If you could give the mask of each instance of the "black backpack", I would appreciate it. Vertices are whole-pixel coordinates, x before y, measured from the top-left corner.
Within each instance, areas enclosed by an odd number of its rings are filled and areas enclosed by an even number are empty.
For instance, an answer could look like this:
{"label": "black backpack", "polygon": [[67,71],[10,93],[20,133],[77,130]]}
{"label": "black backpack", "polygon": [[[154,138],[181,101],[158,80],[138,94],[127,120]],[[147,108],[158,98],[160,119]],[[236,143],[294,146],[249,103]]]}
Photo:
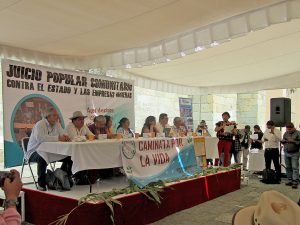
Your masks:
{"label": "black backpack", "polygon": [[89,185],[94,184],[99,177],[99,171],[101,170],[96,169],[92,169],[90,170],[86,170],[80,171],[74,174],[74,180],[76,185]]}
{"label": "black backpack", "polygon": [[271,169],[264,169],[262,173],[262,178],[261,182],[268,184],[276,184],[278,183],[278,179],[277,179],[275,171]]}
{"label": "black backpack", "polygon": [[57,168],[54,172],[48,169],[46,175],[46,181],[48,188],[48,189],[62,191],[70,190],[73,184],[66,172],[59,168]]}

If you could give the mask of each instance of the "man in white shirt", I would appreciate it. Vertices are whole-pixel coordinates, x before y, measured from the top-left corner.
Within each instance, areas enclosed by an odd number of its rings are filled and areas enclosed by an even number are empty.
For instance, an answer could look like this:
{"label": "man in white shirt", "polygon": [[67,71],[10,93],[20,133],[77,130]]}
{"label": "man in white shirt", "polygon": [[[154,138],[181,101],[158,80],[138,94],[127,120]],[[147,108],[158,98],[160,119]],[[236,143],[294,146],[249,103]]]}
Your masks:
{"label": "man in white shirt", "polygon": [[25,157],[30,162],[37,162],[38,184],[38,189],[42,191],[46,191],[46,172],[47,164],[45,160],[38,154],[36,150],[42,142],[70,141],[69,137],[65,133],[58,121],[59,116],[55,109],[51,107],[46,110],[45,116],[46,117],[36,123],[32,130],[28,144],[27,149]]}
{"label": "man in white shirt", "polygon": [[84,116],[81,111],[75,111],[70,119],[72,121],[67,125],[66,130],[66,131],[71,140],[74,140],[75,138],[84,136],[86,137],[91,135],[92,136],[94,135],[84,123],[84,119],[88,116]]}
{"label": "man in white shirt", "polygon": [[163,133],[165,128],[171,128],[171,127],[168,123],[168,115],[165,113],[161,113],[159,116],[159,123],[156,124],[156,127],[159,133]]}
{"label": "man in white shirt", "polygon": [[274,165],[278,182],[280,182],[281,178],[281,169],[279,161],[279,149],[281,137],[281,131],[276,128],[274,122],[270,120],[270,121],[267,122],[267,129],[264,133],[262,140],[264,141],[265,145],[265,165],[266,169],[271,169],[271,165],[272,159]]}

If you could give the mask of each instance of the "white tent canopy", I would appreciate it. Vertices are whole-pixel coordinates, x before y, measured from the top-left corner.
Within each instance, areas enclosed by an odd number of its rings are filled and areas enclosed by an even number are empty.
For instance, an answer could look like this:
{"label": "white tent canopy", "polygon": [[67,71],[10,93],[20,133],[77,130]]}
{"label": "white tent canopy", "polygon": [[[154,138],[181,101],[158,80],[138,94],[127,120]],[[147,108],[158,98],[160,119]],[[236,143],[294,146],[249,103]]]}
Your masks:
{"label": "white tent canopy", "polygon": [[300,20],[300,1],[296,0],[209,0],[128,0],[102,1],[94,0],[86,1],[80,0],[68,1],[48,0],[40,1],[28,0],[24,1],[12,0],[0,1],[0,57],[62,68],[83,70],[100,67],[108,69],[128,68],[128,71],[109,71],[115,76],[134,79],[139,86],[158,90],[190,94],[257,90],[271,88],[300,86],[300,65],[297,61],[300,55]]}

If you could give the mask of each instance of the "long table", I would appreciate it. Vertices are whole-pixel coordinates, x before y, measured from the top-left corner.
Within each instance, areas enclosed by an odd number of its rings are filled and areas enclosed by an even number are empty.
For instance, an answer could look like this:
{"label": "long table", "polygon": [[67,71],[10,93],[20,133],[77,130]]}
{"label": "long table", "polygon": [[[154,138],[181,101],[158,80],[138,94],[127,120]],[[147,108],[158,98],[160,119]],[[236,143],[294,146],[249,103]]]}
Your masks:
{"label": "long table", "polygon": [[[249,155],[249,171],[263,171],[265,168],[265,158],[264,156],[265,150],[253,151],[250,150]],[[281,171],[282,173],[286,173],[285,164],[284,151],[281,151]],[[274,166],[273,161],[271,164],[271,168],[275,170]],[[300,158],[299,160],[299,165],[300,163]]]}
{"label": "long table", "polygon": [[101,169],[108,168],[121,167],[122,165],[121,153],[120,148],[121,144],[121,140],[100,140],[81,142],[44,142],[38,147],[37,152],[44,158],[47,163],[60,160],[70,155],[73,162],[72,171],[74,174],[79,171],[83,170],[92,169]]}
{"label": "long table", "polygon": [[[121,148],[122,140],[110,139],[104,140],[98,140],[82,142],[44,142],[38,147],[37,151],[45,160],[48,163],[60,160],[70,155],[73,162],[72,171],[74,173],[82,170],[93,169],[101,169],[118,167],[122,167]],[[204,151],[206,151],[210,157],[215,155],[217,152],[217,138],[210,138],[206,137],[205,140],[206,145]],[[195,150],[197,156],[197,147]]]}

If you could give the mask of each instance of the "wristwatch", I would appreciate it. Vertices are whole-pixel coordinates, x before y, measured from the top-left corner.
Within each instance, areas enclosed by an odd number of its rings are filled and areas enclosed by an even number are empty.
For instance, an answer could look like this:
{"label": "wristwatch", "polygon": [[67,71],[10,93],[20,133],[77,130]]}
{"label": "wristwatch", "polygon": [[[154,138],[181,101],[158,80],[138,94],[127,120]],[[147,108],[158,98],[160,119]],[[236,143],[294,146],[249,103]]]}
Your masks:
{"label": "wristwatch", "polygon": [[9,200],[5,200],[3,203],[3,205],[5,209],[11,206],[13,206],[17,207],[19,203],[20,202],[16,199],[11,199]]}

